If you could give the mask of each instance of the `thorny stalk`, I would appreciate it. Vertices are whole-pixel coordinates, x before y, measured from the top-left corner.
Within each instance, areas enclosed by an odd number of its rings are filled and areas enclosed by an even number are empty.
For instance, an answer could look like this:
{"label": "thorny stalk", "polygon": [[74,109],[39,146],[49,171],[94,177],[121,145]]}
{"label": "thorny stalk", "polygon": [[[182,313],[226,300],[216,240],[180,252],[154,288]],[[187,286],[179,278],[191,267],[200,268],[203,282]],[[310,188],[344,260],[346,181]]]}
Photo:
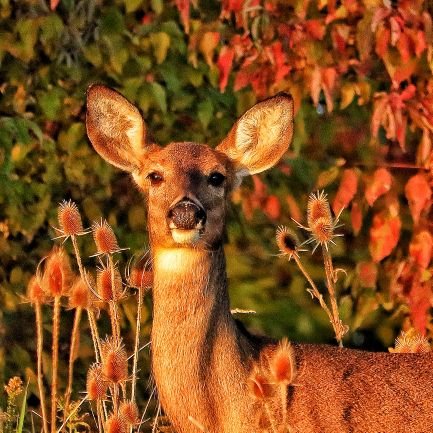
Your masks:
{"label": "thorny stalk", "polygon": [[[93,312],[89,308],[87,311],[92,338],[94,346],[95,356],[96,362],[99,362],[100,358],[100,342],[99,333],[96,324],[96,320]],[[86,283],[90,291],[93,290],[87,278],[86,273],[82,264],[81,256],[79,250],[77,241],[75,235],[71,235],[72,242],[75,256],[79,270],[80,276]]]}
{"label": "thorny stalk", "polygon": [[137,370],[139,350],[139,344],[141,325],[141,313],[142,303],[144,295],[143,285],[140,283],[138,290],[137,310],[136,327],[135,343],[134,347],[133,362],[132,378],[131,391],[131,401],[135,403],[135,399],[137,376]]}
{"label": "thorny stalk", "polygon": [[43,335],[42,316],[41,305],[38,301],[34,306],[36,315],[36,321],[37,343],[37,379],[39,391],[40,402],[42,414],[43,426],[43,433],[49,433],[48,424],[48,418],[46,410],[45,393],[43,382],[42,354],[43,350]]}
{"label": "thorny stalk", "polygon": [[113,335],[117,344],[119,344],[120,340],[120,324],[117,300],[117,294],[115,277],[115,267],[112,255],[110,253],[108,256],[108,264],[111,274],[112,299],[109,301],[110,315],[112,330]]}
{"label": "thorny stalk", "polygon": [[60,302],[61,296],[55,296],[54,299],[53,324],[52,349],[52,372],[51,395],[51,433],[55,433],[56,431],[57,398],[58,372],[58,352],[59,348],[58,344],[60,323],[60,309],[61,305]]}
{"label": "thorny stalk", "polygon": [[73,375],[74,369],[74,364],[76,356],[78,340],[79,336],[79,327],[81,319],[82,311],[82,307],[77,307],[75,311],[74,320],[71,338],[70,345],[69,363],[68,370],[68,381],[67,388],[65,394],[65,405],[64,416],[66,417],[68,412],[71,394],[72,394]]}

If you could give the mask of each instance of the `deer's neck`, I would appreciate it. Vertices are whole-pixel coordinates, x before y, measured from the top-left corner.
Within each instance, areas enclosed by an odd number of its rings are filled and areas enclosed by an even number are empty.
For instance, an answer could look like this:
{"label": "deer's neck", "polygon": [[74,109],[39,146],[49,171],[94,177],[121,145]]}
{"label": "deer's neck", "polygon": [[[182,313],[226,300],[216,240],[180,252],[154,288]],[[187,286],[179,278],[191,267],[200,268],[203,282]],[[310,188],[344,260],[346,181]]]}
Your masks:
{"label": "deer's neck", "polygon": [[[162,404],[177,430],[182,432],[186,425],[192,427],[187,431],[196,431],[188,419],[190,416],[204,426],[207,431],[221,430],[221,420],[228,415],[220,401],[214,400],[232,395],[236,399],[245,393],[246,379],[248,372],[248,350],[230,314],[224,254],[222,248],[213,252],[177,248],[175,249],[156,249],[153,256],[154,278],[153,298],[154,302],[154,311],[152,335],[152,361],[154,374]],[[227,402],[227,407],[240,407],[241,402]]]}

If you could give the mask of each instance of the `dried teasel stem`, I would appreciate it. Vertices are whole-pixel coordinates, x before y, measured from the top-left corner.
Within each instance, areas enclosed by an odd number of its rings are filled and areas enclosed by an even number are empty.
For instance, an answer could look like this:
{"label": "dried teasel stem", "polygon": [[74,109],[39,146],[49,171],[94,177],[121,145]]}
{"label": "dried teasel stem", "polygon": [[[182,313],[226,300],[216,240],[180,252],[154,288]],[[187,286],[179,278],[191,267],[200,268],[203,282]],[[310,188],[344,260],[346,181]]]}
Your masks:
{"label": "dried teasel stem", "polygon": [[144,294],[144,287],[140,284],[138,291],[137,309],[136,326],[136,331],[134,348],[133,361],[132,377],[131,392],[131,401],[135,403],[135,399],[137,376],[137,370],[139,350],[139,343],[141,327],[141,313],[142,305]]}
{"label": "dried teasel stem", "polygon": [[60,296],[55,296],[54,301],[53,321],[52,362],[52,373],[51,396],[51,433],[55,433],[56,431],[57,398],[58,377],[58,354],[59,348],[58,344],[60,324],[60,311],[61,305],[60,300]]}
{"label": "dried teasel stem", "polygon": [[79,334],[79,327],[81,319],[82,311],[82,307],[77,307],[75,311],[73,327],[71,336],[70,347],[69,361],[68,370],[68,381],[67,388],[65,394],[64,415],[65,419],[68,414],[70,399],[72,392],[74,365],[77,349]]}
{"label": "dried teasel stem", "polygon": [[[100,349],[100,339],[98,329],[96,325],[96,321],[94,313],[91,309],[87,309],[88,318],[94,347],[96,361],[99,362],[101,350]],[[79,270],[80,276],[87,284],[89,290],[91,291],[93,290],[87,278],[85,270],[83,266],[79,249],[77,241],[76,236],[71,236],[74,252],[77,263]]]}
{"label": "dried teasel stem", "polygon": [[43,350],[43,335],[42,316],[42,312],[41,305],[39,302],[34,304],[36,319],[37,346],[37,378],[39,393],[41,409],[42,412],[43,430],[44,433],[49,433],[48,422],[48,416],[46,408],[45,396],[45,392],[43,382],[42,354]]}
{"label": "dried teasel stem", "polygon": [[322,247],[324,261],[328,292],[329,294],[332,312],[332,321],[331,321],[339,347],[343,347],[343,343],[342,341],[344,336],[347,331],[347,327],[344,326],[339,316],[338,304],[336,299],[335,280],[335,272],[333,267],[332,258],[330,253],[326,247]]}
{"label": "dried teasel stem", "polygon": [[110,315],[112,327],[112,332],[116,342],[120,343],[120,323],[118,307],[118,303],[117,290],[115,290],[116,284],[116,270],[113,258],[110,253],[108,256],[108,265],[111,275],[112,299],[109,301]]}

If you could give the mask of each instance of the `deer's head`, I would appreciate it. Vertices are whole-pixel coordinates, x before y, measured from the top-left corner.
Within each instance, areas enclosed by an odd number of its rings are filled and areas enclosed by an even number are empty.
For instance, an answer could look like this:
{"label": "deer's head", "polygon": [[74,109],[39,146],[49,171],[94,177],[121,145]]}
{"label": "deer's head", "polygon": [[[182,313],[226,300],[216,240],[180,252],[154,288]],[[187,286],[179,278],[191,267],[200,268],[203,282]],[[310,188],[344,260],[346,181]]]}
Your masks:
{"label": "deer's head", "polygon": [[152,246],[169,247],[177,246],[212,249],[216,248],[221,242],[225,221],[227,197],[246,175],[258,173],[271,167],[279,160],[291,143],[293,132],[293,101],[289,95],[281,94],[257,104],[245,113],[235,124],[225,139],[214,149],[202,144],[187,142],[174,142],[162,148],[150,141],[146,125],[137,108],[117,92],[102,85],[93,85],[87,91],[87,133],[96,151],[111,164],[131,173],[135,181],[148,197],[148,224]]}

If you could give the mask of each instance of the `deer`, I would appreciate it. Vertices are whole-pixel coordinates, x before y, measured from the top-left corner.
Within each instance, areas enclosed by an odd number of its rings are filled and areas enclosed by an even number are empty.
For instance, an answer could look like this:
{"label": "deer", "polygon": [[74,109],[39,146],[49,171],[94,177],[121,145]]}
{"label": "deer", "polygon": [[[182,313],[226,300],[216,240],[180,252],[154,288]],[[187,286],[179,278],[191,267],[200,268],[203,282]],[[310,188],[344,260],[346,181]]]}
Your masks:
{"label": "deer", "polygon": [[[290,95],[282,93],[256,104],[238,119],[228,134],[216,148],[193,142],[173,142],[164,146],[154,143],[138,108],[116,91],[101,84],[94,84],[88,88],[86,123],[88,137],[96,152],[110,164],[130,174],[147,202],[148,230],[154,277],[152,292],[153,302],[153,319],[151,335],[152,370],[162,408],[177,433],[252,433],[265,431],[299,433],[433,433],[433,353],[380,353],[323,345],[290,342],[288,352],[292,370],[297,372],[294,380],[284,385],[279,406],[273,396],[265,406],[251,391],[251,379],[258,367],[266,370],[268,361],[282,345],[272,338],[252,335],[231,315],[223,238],[230,195],[245,177],[271,168],[279,161],[291,144],[294,130],[294,104]],[[255,381],[260,393],[264,394],[265,384]]]}

